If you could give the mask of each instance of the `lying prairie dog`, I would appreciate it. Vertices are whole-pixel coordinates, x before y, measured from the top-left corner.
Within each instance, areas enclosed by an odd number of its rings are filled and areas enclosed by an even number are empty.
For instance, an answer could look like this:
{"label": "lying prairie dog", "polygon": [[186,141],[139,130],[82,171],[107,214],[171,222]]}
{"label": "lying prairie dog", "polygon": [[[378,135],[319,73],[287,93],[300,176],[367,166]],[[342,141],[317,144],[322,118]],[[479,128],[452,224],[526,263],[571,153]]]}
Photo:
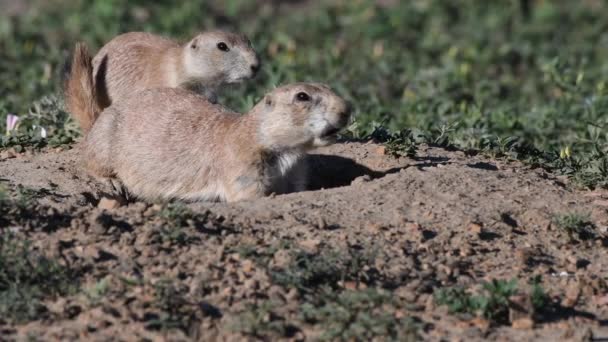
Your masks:
{"label": "lying prairie dog", "polygon": [[297,83],[277,88],[268,94],[246,114],[241,115],[185,89],[173,88],[160,88],[144,90],[131,97],[119,99],[100,114],[101,108],[97,103],[90,59],[84,46],[78,45],[67,85],[70,101],[81,104],[86,117],[75,116],[78,122],[94,122],[83,143],[83,153],[88,169],[94,176],[118,180],[135,197],[145,200],[169,199],[234,201],[261,197],[273,193],[283,193],[294,190],[305,190],[307,175],[303,157],[307,150],[332,143],[338,131],[347,124],[350,114],[349,105],[325,85],[313,83]]}
{"label": "lying prairie dog", "polygon": [[209,31],[199,34],[184,45],[164,37],[143,32],[133,32],[119,35],[102,47],[93,60],[93,64],[96,86],[106,93],[100,96],[101,105],[105,108],[118,98],[129,96],[144,89],[167,87],[184,87],[198,90],[212,101],[216,102],[216,93],[219,87],[225,84],[242,82],[255,76],[260,67],[260,58],[245,35],[221,31]]}

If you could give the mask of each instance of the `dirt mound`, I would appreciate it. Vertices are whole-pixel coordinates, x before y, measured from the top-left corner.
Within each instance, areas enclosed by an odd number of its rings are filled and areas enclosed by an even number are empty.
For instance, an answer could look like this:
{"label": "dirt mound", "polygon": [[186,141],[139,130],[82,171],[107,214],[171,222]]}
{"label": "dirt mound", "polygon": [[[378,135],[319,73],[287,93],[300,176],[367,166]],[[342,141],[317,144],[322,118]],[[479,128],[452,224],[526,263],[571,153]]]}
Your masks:
{"label": "dirt mound", "polygon": [[[134,203],[105,211],[115,203],[100,200],[105,188],[82,173],[77,160],[77,149],[30,154],[0,161],[0,182],[17,202],[26,191],[28,202],[21,212],[7,214],[3,222],[13,231],[27,237],[38,250],[75,270],[81,286],[76,292],[45,299],[42,318],[20,323],[0,320],[0,332],[8,338],[34,336],[49,338],[113,338],[119,336],[178,339],[227,339],[256,338],[335,339],[357,336],[390,335],[400,339],[420,337],[433,340],[443,337],[470,340],[493,339],[559,339],[608,337],[608,255],[606,233],[608,222],[608,193],[573,191],[564,180],[520,164],[422,146],[414,158],[395,158],[385,155],[383,146],[371,143],[343,143],[315,151],[310,157],[314,178],[311,187],[318,190],[235,203],[198,203],[172,206]],[[543,307],[533,307],[524,294],[540,287],[545,295],[534,294],[532,301],[543,298]],[[491,279],[516,279],[519,292],[509,292],[508,284]],[[443,292],[446,305],[439,305],[438,292],[459,287],[467,292]],[[481,283],[495,284],[484,298]],[[468,298],[456,313],[455,299]]]}

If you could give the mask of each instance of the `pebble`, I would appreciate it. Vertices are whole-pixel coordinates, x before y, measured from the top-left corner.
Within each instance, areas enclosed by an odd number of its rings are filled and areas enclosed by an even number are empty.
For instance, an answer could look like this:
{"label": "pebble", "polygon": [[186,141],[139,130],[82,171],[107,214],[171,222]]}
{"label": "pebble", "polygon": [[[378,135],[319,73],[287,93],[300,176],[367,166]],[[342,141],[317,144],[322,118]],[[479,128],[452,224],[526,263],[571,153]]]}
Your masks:
{"label": "pebble", "polygon": [[580,285],[576,283],[569,285],[566,291],[566,295],[561,304],[565,307],[570,308],[574,307],[576,304],[580,295],[581,289],[580,290]]}
{"label": "pebble", "polygon": [[530,318],[521,318],[512,322],[511,326],[515,329],[532,329],[534,326],[534,321]]}
{"label": "pebble", "polygon": [[473,222],[469,225],[468,230],[470,232],[478,235],[482,233],[483,228],[482,224]]}
{"label": "pebble", "polygon": [[321,241],[317,239],[309,239],[299,242],[299,246],[309,253],[314,254],[318,253],[320,244],[321,244]]}
{"label": "pebble", "polygon": [[16,153],[11,149],[7,150],[0,152],[0,160],[15,158],[16,157]]}
{"label": "pebble", "polygon": [[121,206],[120,202],[114,199],[104,197],[102,198],[101,198],[98,204],[98,208],[105,210],[111,210],[119,208]]}

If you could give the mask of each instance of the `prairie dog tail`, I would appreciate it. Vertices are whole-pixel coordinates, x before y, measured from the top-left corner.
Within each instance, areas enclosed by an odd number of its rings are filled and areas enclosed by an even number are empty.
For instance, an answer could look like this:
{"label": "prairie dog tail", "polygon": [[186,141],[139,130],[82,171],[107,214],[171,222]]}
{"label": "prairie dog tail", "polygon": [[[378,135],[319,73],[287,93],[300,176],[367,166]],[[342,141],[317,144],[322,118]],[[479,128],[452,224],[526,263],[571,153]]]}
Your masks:
{"label": "prairie dog tail", "polygon": [[64,82],[64,94],[67,109],[79,124],[84,134],[88,133],[97,118],[102,110],[98,97],[99,97],[98,90],[96,89],[93,74],[92,57],[85,43],[79,42],[76,45],[68,74]]}

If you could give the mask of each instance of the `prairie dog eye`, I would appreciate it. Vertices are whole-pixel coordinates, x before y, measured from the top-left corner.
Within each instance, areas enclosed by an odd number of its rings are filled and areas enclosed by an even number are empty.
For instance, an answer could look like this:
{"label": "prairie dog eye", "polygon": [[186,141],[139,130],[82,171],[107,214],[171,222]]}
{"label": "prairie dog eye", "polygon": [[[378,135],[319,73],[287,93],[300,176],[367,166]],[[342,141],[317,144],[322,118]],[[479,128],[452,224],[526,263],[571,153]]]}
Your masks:
{"label": "prairie dog eye", "polygon": [[229,51],[229,49],[226,43],[222,42],[221,42],[217,44],[218,49],[225,52]]}
{"label": "prairie dog eye", "polygon": [[310,101],[311,99],[311,98],[307,93],[303,92],[299,92],[296,96],[297,100],[300,101]]}

